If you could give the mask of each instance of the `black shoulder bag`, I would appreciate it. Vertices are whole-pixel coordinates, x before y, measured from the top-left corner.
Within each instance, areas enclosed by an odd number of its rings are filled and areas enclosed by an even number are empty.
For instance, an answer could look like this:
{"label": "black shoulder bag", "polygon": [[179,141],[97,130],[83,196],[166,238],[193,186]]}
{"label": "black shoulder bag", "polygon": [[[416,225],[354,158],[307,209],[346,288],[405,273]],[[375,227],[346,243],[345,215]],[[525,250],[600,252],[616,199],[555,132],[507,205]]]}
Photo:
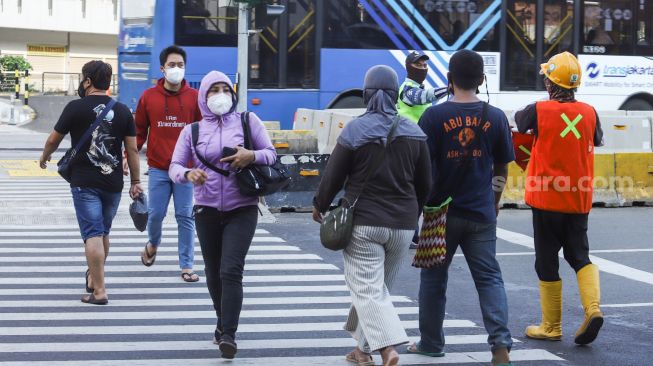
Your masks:
{"label": "black shoulder bag", "polygon": [[[284,188],[289,184],[291,179],[287,168],[278,160],[271,166],[253,164],[234,172],[239,188],[240,193],[245,196],[253,197],[270,195]],[[196,122],[191,125],[192,141],[196,156],[206,166],[210,169],[226,177],[227,177],[233,172],[216,167],[199,154],[196,147],[199,136],[199,124]],[[251,133],[249,123],[249,112],[243,112],[241,115],[241,121],[243,129],[244,141],[244,149],[253,150],[250,140]]]}
{"label": "black shoulder bag", "polygon": [[368,171],[366,175],[360,192],[352,204],[348,205],[343,202],[336,208],[329,213],[323,220],[320,226],[320,239],[323,246],[328,249],[336,251],[345,249],[349,243],[351,239],[353,228],[353,219],[355,206],[358,200],[364,191],[370,177],[377,172],[385,158],[386,153],[396,130],[399,120],[399,115],[397,115],[387,137],[386,143],[381,153],[377,155],[373,165]]}
{"label": "black shoulder bag", "polygon": [[68,149],[62,158],[57,162],[58,172],[67,182],[71,183],[72,171],[72,166],[77,154],[83,145],[88,141],[91,136],[93,131],[96,129],[116,103],[115,99],[111,99],[100,114],[97,117],[95,121],[86,131],[75,146]]}

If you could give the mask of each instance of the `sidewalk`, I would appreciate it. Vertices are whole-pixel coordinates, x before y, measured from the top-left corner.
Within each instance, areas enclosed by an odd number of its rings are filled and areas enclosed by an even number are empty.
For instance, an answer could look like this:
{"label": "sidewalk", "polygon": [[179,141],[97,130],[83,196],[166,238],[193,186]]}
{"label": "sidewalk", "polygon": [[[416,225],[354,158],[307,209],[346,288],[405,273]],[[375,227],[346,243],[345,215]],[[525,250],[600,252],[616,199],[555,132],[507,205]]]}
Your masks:
{"label": "sidewalk", "polygon": [[0,98],[0,124],[23,125],[32,121],[35,117],[35,112],[31,107],[23,105],[23,102],[19,100],[15,101],[13,106],[9,99]]}
{"label": "sidewalk", "polygon": [[[18,126],[17,126],[0,123],[0,151],[41,151],[49,134],[32,131]],[[57,152],[65,152],[68,142],[63,142]]]}

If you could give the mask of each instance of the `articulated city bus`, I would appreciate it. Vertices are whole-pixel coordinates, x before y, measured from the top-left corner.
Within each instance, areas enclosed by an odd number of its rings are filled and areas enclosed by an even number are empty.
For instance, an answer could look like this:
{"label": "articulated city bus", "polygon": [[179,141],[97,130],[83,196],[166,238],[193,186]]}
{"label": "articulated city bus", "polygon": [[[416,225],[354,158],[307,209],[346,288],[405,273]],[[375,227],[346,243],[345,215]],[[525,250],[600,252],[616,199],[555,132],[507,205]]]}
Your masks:
{"label": "articulated city bus", "polygon": [[[604,1],[556,0],[277,0],[277,4],[285,5],[286,11],[280,16],[267,16],[265,3],[251,8],[249,52],[249,83],[248,108],[268,120],[280,120],[283,128],[292,128],[293,113],[299,107],[318,109],[356,107],[361,105],[361,88],[365,71],[375,64],[389,64],[404,78],[404,57],[413,49],[423,50],[430,58],[427,85],[445,86],[449,58],[454,51],[465,48],[476,50],[484,56],[490,102],[508,111],[545,96],[542,77],[538,75],[540,64],[558,52],[569,51],[578,55],[584,72],[579,98],[605,110],[652,110],[653,104],[653,3],[643,0],[608,0]],[[161,76],[158,57],[160,50],[171,44],[181,45],[188,51],[187,80],[196,87],[204,74],[213,69],[223,71],[235,79],[237,71],[237,3],[231,0],[140,0],[123,2],[119,47],[120,99],[134,109],[141,93]]]}

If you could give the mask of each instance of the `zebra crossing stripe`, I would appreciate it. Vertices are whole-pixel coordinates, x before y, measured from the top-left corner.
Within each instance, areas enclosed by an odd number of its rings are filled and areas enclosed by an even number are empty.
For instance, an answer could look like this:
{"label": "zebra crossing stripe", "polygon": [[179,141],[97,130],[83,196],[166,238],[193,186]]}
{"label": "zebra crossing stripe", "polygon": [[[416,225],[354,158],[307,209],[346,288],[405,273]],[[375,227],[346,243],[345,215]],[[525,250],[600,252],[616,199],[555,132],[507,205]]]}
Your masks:
{"label": "zebra crossing stripe", "polygon": [[[27,262],[32,264],[47,265],[52,263],[69,262],[81,262],[86,264],[86,258],[83,256],[62,256],[58,257],[50,256],[46,257],[38,256],[26,256],[22,257],[0,257],[0,263],[14,263]],[[265,255],[257,254],[249,254],[246,258],[246,262],[276,260],[274,261],[293,260],[300,260],[304,261],[315,260],[323,260],[320,256],[312,254],[269,254]],[[122,262],[129,262],[138,261],[140,257],[136,255],[126,256],[110,256],[107,259],[107,263]],[[178,261],[178,256],[157,255],[156,263],[160,264],[167,261],[171,261],[175,263]],[[203,263],[203,258],[195,258],[194,263],[198,265]]]}
{"label": "zebra crossing stripe", "polygon": [[[12,226],[0,225],[0,230],[24,229],[20,231],[4,231],[0,232],[0,237],[10,237],[23,236],[32,238],[41,237],[51,238],[54,237],[71,237],[77,239],[80,237],[78,226],[63,226],[53,225],[48,227],[48,229],[70,229],[66,231],[34,231],[32,230],[26,231],[24,225],[18,226]],[[112,238],[125,236],[128,237],[147,238],[147,233],[143,232],[143,233],[136,231],[133,226],[129,227],[125,226],[112,226],[110,237]],[[161,232],[164,237],[169,236],[177,237],[178,232],[175,227],[174,230],[169,229],[165,229]],[[260,229],[256,229],[255,235],[270,234],[267,230]],[[43,229],[40,225],[39,229]]]}
{"label": "zebra crossing stripe", "polygon": [[[263,283],[286,282],[335,282],[339,281],[344,282],[344,275],[340,274],[334,275],[303,275],[276,275],[254,276],[244,276],[243,282],[248,283]],[[19,279],[20,285],[59,285],[72,284],[80,286],[84,285],[85,282],[82,271],[78,277],[34,277],[8,278],[0,278],[0,285],[15,285]],[[111,285],[120,284],[146,284],[150,285],[159,284],[179,284],[181,280],[176,277],[151,277],[141,273],[136,277],[121,277],[109,276],[104,279],[109,289]],[[205,279],[200,279],[201,283]]]}
{"label": "zebra crossing stripe", "polygon": [[[192,325],[188,324],[170,325],[124,326],[64,326],[26,327],[0,327],[0,333],[4,336],[69,335],[128,335],[151,334],[203,334],[212,335],[215,328],[215,324]],[[271,333],[294,332],[343,331],[343,321],[337,322],[293,323],[239,324],[238,333]],[[453,320],[444,323],[446,328],[465,328],[476,327],[472,322],[464,320],[458,321]],[[404,329],[418,329],[418,321],[414,320],[402,321]]]}
{"label": "zebra crossing stripe", "polygon": [[[259,263],[255,264],[250,264],[245,267],[245,271],[284,271],[307,270],[341,270],[337,267],[328,263],[283,263],[279,264],[275,263]],[[13,265],[4,265],[0,267],[0,273],[55,273],[78,272],[84,272],[87,268],[87,264],[77,266],[35,266]],[[145,273],[149,272],[172,271],[177,271],[180,269],[178,265],[157,265],[150,267],[145,267],[142,265],[108,265],[104,268],[106,273],[121,272],[137,272],[142,271]]]}
{"label": "zebra crossing stripe", "polygon": [[[23,352],[87,352],[91,349],[95,352],[122,352],[145,351],[164,351],[169,350],[192,351],[213,350],[217,349],[211,342],[185,341],[159,341],[155,342],[95,342],[53,343],[0,343],[0,353]],[[313,339],[273,339],[251,340],[239,340],[238,349],[285,349],[291,343],[293,348],[340,348],[356,346],[356,342],[351,338],[320,338],[318,343]],[[446,340],[448,345],[483,344],[487,342],[487,336],[483,334],[473,334],[469,335],[448,335]],[[410,337],[411,342],[419,341],[419,337]]]}
{"label": "zebra crossing stripe", "polygon": [[[103,311],[101,312],[60,312],[38,313],[2,313],[2,318],[11,319],[11,321],[46,321],[91,320],[164,320],[187,319],[203,319],[214,320],[216,316],[215,311],[177,311],[127,312]],[[348,315],[349,308],[311,308],[307,309],[284,309],[262,310],[243,310],[241,314],[241,318],[282,318],[321,317],[334,316],[343,317]],[[397,313],[401,315],[414,315],[418,314],[419,309],[416,307],[397,307]],[[447,325],[457,325],[461,327],[466,324],[470,327],[474,326],[473,322],[459,321],[451,321],[447,320]]]}
{"label": "zebra crossing stripe", "polygon": [[[38,247],[24,248],[26,247],[15,247],[5,248],[0,247],[0,253],[38,253],[42,254],[51,253],[64,253],[79,254],[83,249],[83,245],[81,239],[78,247],[73,246],[64,248]],[[256,252],[259,251],[300,251],[300,247],[285,245],[262,245],[260,246],[254,246],[250,247],[250,251]],[[139,253],[143,249],[140,242],[138,245],[122,247],[111,246],[110,253],[123,253],[127,252],[132,253]],[[158,248],[157,253],[166,253],[168,252],[177,253],[178,249],[176,247],[168,246],[163,246]],[[201,250],[198,245],[195,248],[195,253],[201,253]]]}
{"label": "zebra crossing stripe", "polygon": [[[253,365],[258,366],[262,365],[271,366],[304,366],[308,365],[327,366],[345,366],[351,364],[344,360],[344,355],[339,356],[279,357],[238,358],[234,361],[214,358],[202,359],[192,359],[192,366],[213,366],[221,364],[249,366]],[[188,364],[190,360],[184,359],[154,359],[150,360],[138,359],[117,359],[115,360],[52,361],[4,362],[0,362],[0,366],[112,366],[126,364],[133,366],[176,366]],[[434,358],[418,355],[402,354],[399,361],[404,365],[424,365],[470,363],[490,363],[491,354],[487,352],[451,352],[440,358]],[[510,356],[512,361],[563,361],[563,359],[545,350],[532,349],[530,350],[512,350]],[[380,365],[381,361],[380,356],[373,355],[375,363]],[[293,348],[291,342],[287,348]]]}
{"label": "zebra crossing stripe", "polygon": [[[185,283],[178,283],[184,287],[163,287],[141,288],[110,288],[110,295],[150,295],[173,294],[209,294],[205,285],[189,286]],[[317,286],[244,286],[244,293],[292,293],[315,292],[349,292],[348,286],[343,285],[321,285]],[[80,288],[49,288],[11,289],[0,289],[0,296],[38,296],[40,297],[48,295],[80,295]]]}
{"label": "zebra crossing stripe", "polygon": [[[347,304],[351,303],[351,296],[345,296],[313,297],[303,296],[301,297],[246,297],[243,301],[243,305],[287,305],[310,304]],[[183,298],[185,299],[139,299],[117,300],[110,299],[109,304],[113,307],[143,307],[166,306],[213,306],[210,298],[194,299]],[[26,307],[35,308],[47,308],[51,307],[66,308],[88,308],[88,305],[76,301],[64,300],[31,301],[27,303],[23,300],[10,300],[8,301],[0,301],[0,307],[9,308],[22,308]],[[392,302],[405,303],[411,303],[413,301],[403,296],[391,296]]]}
{"label": "zebra crossing stripe", "polygon": [[[67,239],[53,238],[38,238],[34,239],[28,238],[14,238],[8,239],[6,238],[0,239],[0,244],[41,244],[39,243],[48,244],[67,244],[82,241],[79,237],[75,239],[71,238]],[[285,243],[284,239],[276,237],[255,237],[253,239],[253,243]],[[131,243],[135,242],[135,238],[111,238],[110,241],[112,244]],[[177,238],[163,238],[160,244],[177,244]],[[198,239],[196,238],[194,243],[199,243]]]}

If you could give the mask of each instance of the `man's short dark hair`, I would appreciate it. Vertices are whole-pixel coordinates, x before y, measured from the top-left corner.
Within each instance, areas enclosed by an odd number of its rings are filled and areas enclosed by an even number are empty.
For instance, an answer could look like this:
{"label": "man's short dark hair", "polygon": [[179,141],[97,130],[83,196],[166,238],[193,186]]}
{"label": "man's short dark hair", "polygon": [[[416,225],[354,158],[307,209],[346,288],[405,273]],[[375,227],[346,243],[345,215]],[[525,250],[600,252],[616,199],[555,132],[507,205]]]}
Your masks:
{"label": "man's short dark hair", "polygon": [[184,49],[175,45],[172,45],[162,50],[159,57],[161,66],[164,66],[166,62],[169,55],[172,54],[178,54],[182,56],[184,63],[186,63],[186,53]]}
{"label": "man's short dark hair", "polygon": [[457,52],[451,57],[449,65],[449,70],[452,81],[455,85],[455,86],[464,90],[473,90],[477,88],[484,74],[484,65],[483,58],[478,53],[471,50],[464,49]]}
{"label": "man's short dark hair", "polygon": [[108,90],[111,84],[112,76],[112,66],[105,62],[99,60],[95,60],[87,63],[83,66],[82,70],[83,80],[87,78],[91,80],[93,87],[99,90]]}

